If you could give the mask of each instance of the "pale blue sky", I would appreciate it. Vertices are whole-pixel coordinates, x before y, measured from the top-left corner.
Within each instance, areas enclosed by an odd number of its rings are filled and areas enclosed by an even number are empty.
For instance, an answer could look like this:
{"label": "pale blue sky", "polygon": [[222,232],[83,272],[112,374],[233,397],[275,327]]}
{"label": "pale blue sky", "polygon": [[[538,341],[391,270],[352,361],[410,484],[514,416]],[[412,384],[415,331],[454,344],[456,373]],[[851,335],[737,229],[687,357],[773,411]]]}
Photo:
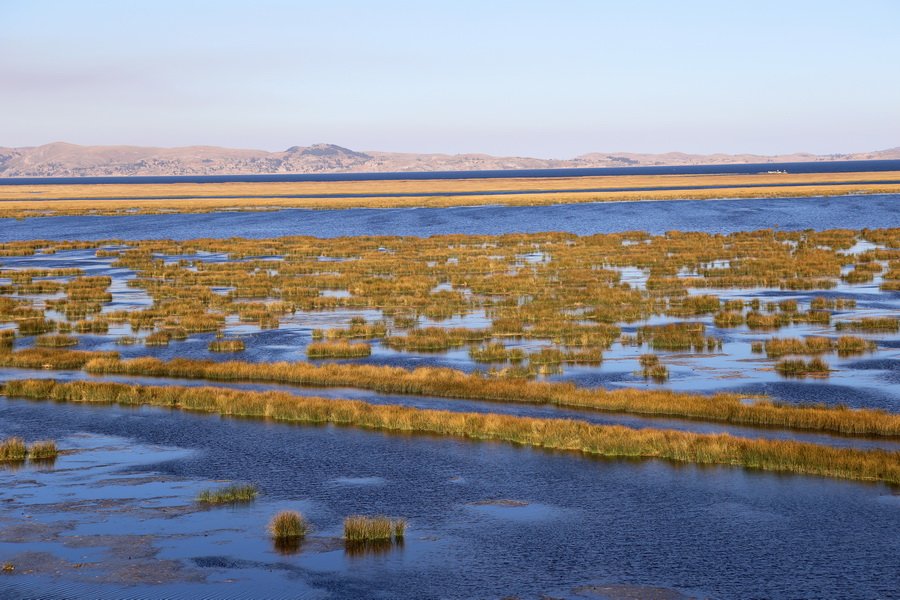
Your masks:
{"label": "pale blue sky", "polygon": [[790,152],[848,152],[900,146],[900,0],[739,2],[719,1],[395,1],[83,1],[0,0],[0,146],[35,145],[55,141],[94,144],[183,145],[204,144],[271,149],[327,141],[356,149],[422,152],[472,152],[566,158],[589,151]]}

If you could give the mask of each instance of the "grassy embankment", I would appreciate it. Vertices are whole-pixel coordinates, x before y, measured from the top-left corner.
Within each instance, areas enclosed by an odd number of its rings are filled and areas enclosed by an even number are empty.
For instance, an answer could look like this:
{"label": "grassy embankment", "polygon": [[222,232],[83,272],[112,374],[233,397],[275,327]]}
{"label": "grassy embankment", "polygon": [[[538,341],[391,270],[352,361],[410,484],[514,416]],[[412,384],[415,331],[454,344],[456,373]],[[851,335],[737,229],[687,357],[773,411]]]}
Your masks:
{"label": "grassy embankment", "polygon": [[281,392],[249,392],[206,387],[140,386],[102,382],[80,382],[60,383],[50,380],[18,380],[5,383],[2,391],[6,396],[62,402],[157,406],[246,418],[262,418],[285,422],[350,426],[396,433],[449,436],[477,440],[490,440],[605,457],[660,459],[689,463],[725,465],[839,478],[900,483],[900,453],[881,450],[864,450],[826,446],[786,440],[746,439],[724,434],[713,435],[654,429],[638,430],[620,426],[596,425],[574,420],[529,418],[504,415],[425,410],[394,405],[374,405],[359,401],[296,396]]}

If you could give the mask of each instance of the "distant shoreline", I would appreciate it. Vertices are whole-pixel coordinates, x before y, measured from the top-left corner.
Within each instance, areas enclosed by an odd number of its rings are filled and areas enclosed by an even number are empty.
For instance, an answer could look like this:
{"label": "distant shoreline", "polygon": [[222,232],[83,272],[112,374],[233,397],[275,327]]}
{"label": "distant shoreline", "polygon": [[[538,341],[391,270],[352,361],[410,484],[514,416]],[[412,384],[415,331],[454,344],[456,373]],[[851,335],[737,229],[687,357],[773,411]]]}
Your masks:
{"label": "distant shoreline", "polygon": [[784,171],[789,174],[881,172],[900,171],[900,160],[846,160],[836,161],[812,160],[799,162],[727,163],[700,165],[669,165],[613,167],[567,168],[538,168],[471,170],[376,172],[347,172],[244,174],[210,175],[135,175],[32,177],[6,177],[0,173],[0,186],[31,185],[155,184],[202,183],[253,183],[375,181],[535,178],[561,178],[654,175],[688,175],[767,174],[772,171]]}

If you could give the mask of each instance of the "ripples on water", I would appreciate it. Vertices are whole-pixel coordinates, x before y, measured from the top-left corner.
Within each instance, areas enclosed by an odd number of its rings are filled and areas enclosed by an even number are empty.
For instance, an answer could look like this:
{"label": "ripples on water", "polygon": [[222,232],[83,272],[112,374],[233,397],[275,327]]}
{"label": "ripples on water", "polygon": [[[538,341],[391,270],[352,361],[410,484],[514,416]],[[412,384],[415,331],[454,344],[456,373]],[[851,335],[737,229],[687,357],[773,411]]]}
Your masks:
{"label": "ripples on water", "polygon": [[500,234],[521,232],[564,231],[582,235],[639,230],[659,234],[672,230],[726,233],[771,228],[789,230],[847,228],[854,229],[900,227],[900,194],[775,199],[705,200],[585,203],[548,206],[491,206],[435,208],[321,210],[291,209],[267,212],[228,212],[197,214],[115,216],[47,217],[20,220],[0,219],[0,241],[40,239],[56,240],[141,239],[187,239],[205,237],[232,237],[263,238],[296,235],[327,237],[378,235]]}

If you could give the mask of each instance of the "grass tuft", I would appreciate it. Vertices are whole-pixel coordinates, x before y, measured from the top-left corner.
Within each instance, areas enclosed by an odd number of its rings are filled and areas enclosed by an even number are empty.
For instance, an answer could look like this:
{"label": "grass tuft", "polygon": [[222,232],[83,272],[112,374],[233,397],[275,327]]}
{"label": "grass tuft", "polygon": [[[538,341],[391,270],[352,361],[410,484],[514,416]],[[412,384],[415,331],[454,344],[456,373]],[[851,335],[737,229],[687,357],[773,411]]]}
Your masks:
{"label": "grass tuft", "polygon": [[287,510],[277,513],[271,520],[268,526],[268,530],[273,539],[278,540],[296,540],[304,537],[308,531],[308,524],[300,512]]}
{"label": "grass tuft", "polygon": [[204,504],[229,504],[251,502],[258,496],[258,490],[253,484],[237,484],[217,489],[210,489],[201,491],[197,498],[197,502]]}
{"label": "grass tuft", "polygon": [[24,461],[27,455],[27,449],[24,440],[18,437],[11,437],[0,442],[0,461]]}

